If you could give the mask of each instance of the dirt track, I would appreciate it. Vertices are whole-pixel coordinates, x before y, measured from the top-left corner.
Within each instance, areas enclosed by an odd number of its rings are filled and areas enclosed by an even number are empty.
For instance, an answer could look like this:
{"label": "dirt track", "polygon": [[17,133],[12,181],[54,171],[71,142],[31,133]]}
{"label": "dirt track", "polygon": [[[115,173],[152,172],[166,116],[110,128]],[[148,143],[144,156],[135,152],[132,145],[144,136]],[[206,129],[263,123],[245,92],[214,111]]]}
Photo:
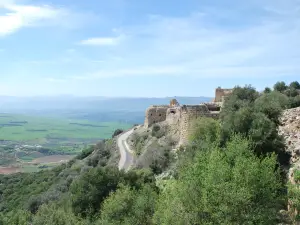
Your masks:
{"label": "dirt track", "polygon": [[11,174],[16,173],[21,171],[21,168],[17,167],[0,167],[0,174]]}

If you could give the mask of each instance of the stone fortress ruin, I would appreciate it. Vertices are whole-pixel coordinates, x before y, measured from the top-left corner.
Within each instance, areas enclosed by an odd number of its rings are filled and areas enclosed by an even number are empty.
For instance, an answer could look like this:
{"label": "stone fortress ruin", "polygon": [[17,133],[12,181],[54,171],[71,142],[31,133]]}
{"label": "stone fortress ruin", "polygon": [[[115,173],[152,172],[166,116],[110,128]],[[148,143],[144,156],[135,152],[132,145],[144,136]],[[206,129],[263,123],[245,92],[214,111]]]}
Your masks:
{"label": "stone fortress ruin", "polygon": [[189,134],[190,134],[192,127],[191,125],[192,121],[200,117],[218,118],[223,103],[226,97],[232,93],[232,89],[223,89],[219,87],[215,92],[215,97],[212,102],[202,103],[198,105],[180,105],[176,99],[172,99],[169,105],[153,105],[149,107],[146,111],[144,126],[146,129],[154,124],[161,122],[164,122],[173,129],[180,131],[179,137],[180,135],[179,145],[183,144],[187,142]]}

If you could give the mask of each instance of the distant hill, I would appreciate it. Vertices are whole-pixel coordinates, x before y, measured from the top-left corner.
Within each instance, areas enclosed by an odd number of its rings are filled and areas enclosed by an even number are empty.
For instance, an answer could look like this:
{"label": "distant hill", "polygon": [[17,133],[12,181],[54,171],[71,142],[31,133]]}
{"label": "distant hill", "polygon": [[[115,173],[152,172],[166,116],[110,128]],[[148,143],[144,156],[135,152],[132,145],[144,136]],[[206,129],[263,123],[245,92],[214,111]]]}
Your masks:
{"label": "distant hill", "polygon": [[147,107],[151,105],[169,104],[171,99],[176,98],[180,104],[198,104],[202,102],[207,102],[212,100],[212,97],[176,97],[154,98],[134,98],[116,97],[112,98],[106,97],[79,97],[67,96],[45,97],[41,96],[35,97],[18,97],[0,96],[0,113],[11,113],[36,115],[34,114],[42,115],[61,116],[70,118],[94,120],[97,121],[126,121],[130,123],[141,123],[144,119],[144,113]]}

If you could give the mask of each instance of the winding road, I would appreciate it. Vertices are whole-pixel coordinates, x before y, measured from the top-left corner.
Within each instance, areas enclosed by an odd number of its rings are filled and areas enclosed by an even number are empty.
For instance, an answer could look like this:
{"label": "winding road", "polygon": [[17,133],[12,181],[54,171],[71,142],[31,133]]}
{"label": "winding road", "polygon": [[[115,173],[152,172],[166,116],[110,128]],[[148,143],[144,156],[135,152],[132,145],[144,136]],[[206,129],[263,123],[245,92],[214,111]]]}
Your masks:
{"label": "winding road", "polygon": [[134,129],[134,128],[124,133],[119,136],[117,142],[121,157],[118,165],[119,169],[120,170],[124,169],[125,171],[129,170],[134,161],[134,153],[131,151],[129,146],[127,142],[128,137],[133,133]]}

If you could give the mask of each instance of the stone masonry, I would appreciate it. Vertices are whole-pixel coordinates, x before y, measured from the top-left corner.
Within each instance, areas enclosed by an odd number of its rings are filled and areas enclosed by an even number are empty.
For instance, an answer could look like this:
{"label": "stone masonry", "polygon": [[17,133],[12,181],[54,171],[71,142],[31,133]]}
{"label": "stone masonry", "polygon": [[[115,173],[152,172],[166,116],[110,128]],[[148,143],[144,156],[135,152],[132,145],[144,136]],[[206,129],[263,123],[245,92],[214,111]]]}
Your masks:
{"label": "stone masonry", "polygon": [[[177,129],[180,133],[180,137],[179,144],[184,144],[187,142],[189,134],[192,132],[192,121],[200,117],[218,118],[221,108],[222,102],[216,102],[204,103],[197,105],[180,105],[174,98],[169,105],[150,106],[146,111],[144,126],[147,128],[153,125],[153,124],[165,121],[173,129]],[[220,91],[221,89],[217,89],[216,94],[215,101],[220,99],[223,100],[223,96],[228,96],[229,90],[231,89],[223,89],[226,91]]]}
{"label": "stone masonry", "polygon": [[215,91],[215,97],[214,102],[223,102],[225,98],[231,94],[232,93],[232,89],[223,89],[219,87],[219,89],[218,87]]}

